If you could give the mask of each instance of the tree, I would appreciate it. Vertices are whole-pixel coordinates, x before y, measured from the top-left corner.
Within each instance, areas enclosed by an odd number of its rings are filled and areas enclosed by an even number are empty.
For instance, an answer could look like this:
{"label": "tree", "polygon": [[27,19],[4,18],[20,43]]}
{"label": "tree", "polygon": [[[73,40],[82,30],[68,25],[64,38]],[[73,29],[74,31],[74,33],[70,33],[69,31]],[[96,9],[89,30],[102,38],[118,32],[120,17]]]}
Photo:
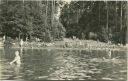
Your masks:
{"label": "tree", "polygon": [[[29,37],[29,39],[35,38],[36,37],[42,39],[42,41],[50,42],[51,41],[54,39],[58,39],[59,38],[64,37],[64,33],[65,33],[64,28],[60,22],[59,21],[58,19],[57,23],[55,19],[54,20],[54,15],[57,10],[56,8],[54,10],[52,5],[53,3],[53,1],[21,1],[11,1],[7,0],[2,2],[4,2],[3,5],[2,3],[0,8],[2,13],[1,14],[1,19],[0,17],[1,22],[0,23],[2,26],[2,33],[6,34],[6,35],[11,37],[13,38],[21,36],[23,38]],[[55,31],[53,30],[55,27],[59,33],[58,34],[59,37],[53,36],[57,34],[52,35],[57,31]],[[56,7],[58,3],[54,2],[55,3],[54,6]],[[53,27],[53,25],[54,21],[56,24],[55,23]],[[51,21],[52,19],[52,23]],[[63,36],[61,36],[62,34]]]}
{"label": "tree", "polygon": [[[61,16],[61,20],[67,31],[66,37],[72,37],[74,35],[78,38],[82,38],[82,35],[84,35],[87,40],[89,37],[89,33],[92,32],[96,34],[97,34],[99,40],[102,41],[106,42],[111,41],[115,43],[121,43],[125,44],[124,38],[125,40],[126,36],[125,38],[126,28],[126,20],[125,16],[126,8],[124,6],[126,5],[126,1],[120,2],[119,0],[118,2],[114,1],[74,1],[69,5],[65,5],[65,8],[64,6],[63,11]],[[79,15],[77,14],[74,13],[79,13]]]}

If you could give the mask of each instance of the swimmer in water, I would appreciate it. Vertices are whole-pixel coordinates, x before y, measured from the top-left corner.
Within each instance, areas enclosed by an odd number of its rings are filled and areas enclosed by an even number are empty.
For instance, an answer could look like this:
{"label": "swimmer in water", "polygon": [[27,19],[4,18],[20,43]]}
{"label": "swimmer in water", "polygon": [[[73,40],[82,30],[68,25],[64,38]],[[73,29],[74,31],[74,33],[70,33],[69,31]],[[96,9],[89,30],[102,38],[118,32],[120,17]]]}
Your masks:
{"label": "swimmer in water", "polygon": [[11,65],[14,63],[16,63],[16,65],[20,66],[21,65],[21,61],[19,53],[19,51],[16,51],[15,53],[15,57],[13,61],[10,62],[10,66]]}

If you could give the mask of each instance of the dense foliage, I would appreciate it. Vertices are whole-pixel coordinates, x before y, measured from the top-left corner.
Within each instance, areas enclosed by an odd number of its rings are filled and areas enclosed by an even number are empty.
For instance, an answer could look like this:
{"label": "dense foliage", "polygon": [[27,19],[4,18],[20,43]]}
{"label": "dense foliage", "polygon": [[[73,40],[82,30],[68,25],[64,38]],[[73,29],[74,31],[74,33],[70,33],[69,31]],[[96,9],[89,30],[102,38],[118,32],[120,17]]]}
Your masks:
{"label": "dense foliage", "polygon": [[[64,38],[66,33],[66,37],[71,37],[75,36],[80,39],[92,39],[101,41],[106,42],[111,41],[115,43],[120,43],[125,44],[126,36],[126,32],[127,28],[126,23],[126,2],[124,1],[121,2],[117,1],[73,1],[69,4],[63,3],[63,1],[49,1],[45,0],[35,1],[18,1],[2,0],[2,2],[0,5],[0,34],[1,34],[14,38],[18,37],[20,38],[24,38],[24,40],[27,36],[29,39],[38,38],[39,38],[43,41],[45,41],[49,42],[53,40],[59,40]],[[56,18],[56,14],[58,13],[58,8],[59,6],[62,10],[61,11],[61,15],[59,19]]]}
{"label": "dense foliage", "polygon": [[98,40],[106,42],[111,41],[115,43],[123,43],[124,45],[126,38],[125,40],[126,36],[126,14],[125,16],[126,10],[126,2],[112,1],[90,1],[74,1],[73,3],[72,1],[70,5],[65,5],[62,11],[63,11],[61,17],[61,21],[65,27],[67,31],[67,32],[66,36],[69,37],[75,36],[81,39],[98,39]]}
{"label": "dense foliage", "polygon": [[[47,41],[47,42],[58,39],[62,39],[64,37],[65,33],[65,29],[62,24],[58,20],[54,18],[54,14],[56,14],[57,13],[56,8],[57,4],[58,3],[54,2],[54,5],[52,1],[23,1],[25,2],[19,1],[11,1],[7,0],[2,2],[0,6],[1,11],[0,18],[0,23],[1,27],[0,27],[3,34],[13,38],[20,37],[20,38],[24,38],[24,40],[27,36],[29,39],[38,38],[42,39],[42,41]],[[59,32],[56,32],[57,31]]]}

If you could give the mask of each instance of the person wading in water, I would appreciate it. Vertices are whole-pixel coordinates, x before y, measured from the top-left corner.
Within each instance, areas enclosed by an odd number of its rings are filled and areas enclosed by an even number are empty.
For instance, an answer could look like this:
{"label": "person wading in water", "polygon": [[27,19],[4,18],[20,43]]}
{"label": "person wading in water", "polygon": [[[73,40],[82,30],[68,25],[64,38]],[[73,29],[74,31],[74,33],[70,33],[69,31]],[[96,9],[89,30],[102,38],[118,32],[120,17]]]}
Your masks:
{"label": "person wading in water", "polygon": [[19,51],[16,51],[15,53],[15,57],[13,61],[10,62],[10,66],[11,64],[14,68],[14,77],[17,78],[18,78],[20,69],[21,61],[20,54],[19,56]]}
{"label": "person wading in water", "polygon": [[20,47],[22,47],[24,42],[23,43],[23,39],[21,39],[20,42]]}

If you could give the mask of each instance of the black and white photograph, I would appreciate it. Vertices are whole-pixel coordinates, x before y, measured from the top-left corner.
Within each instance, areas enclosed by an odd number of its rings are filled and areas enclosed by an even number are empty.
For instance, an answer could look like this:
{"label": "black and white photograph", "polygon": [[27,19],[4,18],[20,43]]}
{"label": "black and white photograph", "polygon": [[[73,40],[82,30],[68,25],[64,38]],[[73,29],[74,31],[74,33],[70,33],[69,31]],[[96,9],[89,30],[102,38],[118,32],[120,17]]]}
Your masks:
{"label": "black and white photograph", "polygon": [[82,80],[89,81],[87,80],[95,81],[128,81],[128,21],[128,1],[124,1],[114,0],[113,1],[107,0],[0,0],[0,81],[10,81],[14,80],[18,81],[35,80]]}

